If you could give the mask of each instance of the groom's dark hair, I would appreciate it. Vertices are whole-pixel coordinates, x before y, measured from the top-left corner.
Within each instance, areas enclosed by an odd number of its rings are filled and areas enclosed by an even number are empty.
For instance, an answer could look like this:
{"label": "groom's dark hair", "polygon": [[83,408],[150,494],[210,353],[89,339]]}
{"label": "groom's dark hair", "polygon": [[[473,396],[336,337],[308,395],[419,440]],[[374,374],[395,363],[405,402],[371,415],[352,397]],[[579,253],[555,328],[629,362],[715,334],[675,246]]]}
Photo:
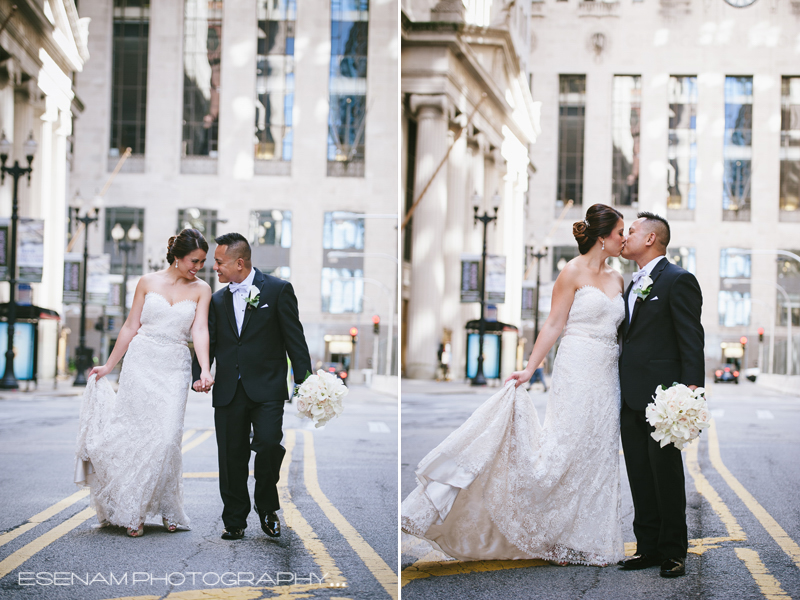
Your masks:
{"label": "groom's dark hair", "polygon": [[234,232],[221,235],[215,238],[215,242],[219,245],[227,246],[226,255],[232,256],[236,259],[241,258],[248,264],[251,260],[251,248],[246,238],[241,234]]}
{"label": "groom's dark hair", "polygon": [[666,249],[669,244],[671,238],[670,227],[667,220],[659,215],[651,212],[644,211],[638,213],[636,217],[645,219],[650,225],[660,244]]}

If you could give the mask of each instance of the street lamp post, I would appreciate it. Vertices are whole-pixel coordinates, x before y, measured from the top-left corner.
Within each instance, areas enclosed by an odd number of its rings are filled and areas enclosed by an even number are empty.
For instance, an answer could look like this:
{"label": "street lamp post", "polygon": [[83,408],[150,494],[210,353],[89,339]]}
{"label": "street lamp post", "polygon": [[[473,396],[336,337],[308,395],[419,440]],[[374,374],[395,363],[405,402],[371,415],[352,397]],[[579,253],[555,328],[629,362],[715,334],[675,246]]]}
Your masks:
{"label": "street lamp post", "polygon": [[540,288],[540,268],[541,260],[547,256],[547,249],[535,251],[534,252],[532,247],[530,256],[532,259],[536,259],[537,263],[536,272],[536,289],[534,305],[534,330],[533,343],[535,344],[539,331],[539,310]]}
{"label": "street lamp post", "polygon": [[117,245],[118,250],[123,252],[123,276],[121,290],[121,298],[123,317],[123,325],[127,318],[127,286],[129,259],[129,252],[134,251],[137,243],[141,238],[142,233],[135,223],[126,232],[118,222],[112,229],[111,234]]}
{"label": "street lamp post", "polygon": [[481,206],[481,196],[476,192],[473,196],[473,224],[475,227],[479,221],[483,225],[482,262],[480,289],[479,345],[477,361],[477,368],[476,375],[472,380],[471,385],[476,386],[484,386],[487,382],[483,372],[483,340],[485,333],[486,326],[485,315],[485,294],[486,272],[487,246],[487,227],[489,223],[496,221],[501,199],[500,195],[497,193],[493,196],[492,201],[494,211],[494,215],[489,215],[486,210],[482,215],[477,214]]}
{"label": "street lamp post", "polygon": [[26,174],[30,186],[32,169],[31,165],[38,145],[34,139],[32,132],[23,146],[23,150],[28,163],[28,167],[21,167],[16,159],[12,167],[7,167],[6,162],[12,149],[12,143],[8,140],[3,132],[0,141],[0,183],[4,182],[6,174],[13,176],[13,192],[9,265],[9,278],[10,288],[7,324],[7,344],[5,372],[0,383],[0,389],[18,389],[18,383],[14,371],[14,339],[16,315],[16,295],[17,277],[16,273],[18,213],[18,186],[19,178]]}
{"label": "street lamp post", "polygon": [[79,336],[79,345],[76,351],[76,364],[77,374],[72,386],[83,386],[87,385],[86,372],[91,366],[93,353],[91,349],[86,347],[86,317],[87,295],[88,255],[88,226],[99,220],[99,211],[101,200],[97,195],[92,206],[87,208],[85,202],[81,208],[81,215],[76,219],[83,224],[84,234],[84,245],[83,268],[81,299],[81,310]]}

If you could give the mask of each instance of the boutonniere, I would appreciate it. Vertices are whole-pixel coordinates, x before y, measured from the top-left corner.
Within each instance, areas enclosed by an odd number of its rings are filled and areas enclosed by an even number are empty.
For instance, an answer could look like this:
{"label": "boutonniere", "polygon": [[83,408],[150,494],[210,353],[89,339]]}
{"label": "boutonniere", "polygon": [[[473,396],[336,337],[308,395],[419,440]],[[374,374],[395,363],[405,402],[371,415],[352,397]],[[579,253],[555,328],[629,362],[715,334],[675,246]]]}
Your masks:
{"label": "boutonniere", "polygon": [[652,291],[653,281],[649,276],[644,276],[640,281],[640,287],[632,291],[637,297],[636,302],[641,302],[645,300],[649,295]]}
{"label": "boutonniere", "polygon": [[252,284],[249,289],[249,293],[246,301],[247,305],[246,309],[249,310],[257,309],[259,304],[260,298],[260,291],[258,287]]}

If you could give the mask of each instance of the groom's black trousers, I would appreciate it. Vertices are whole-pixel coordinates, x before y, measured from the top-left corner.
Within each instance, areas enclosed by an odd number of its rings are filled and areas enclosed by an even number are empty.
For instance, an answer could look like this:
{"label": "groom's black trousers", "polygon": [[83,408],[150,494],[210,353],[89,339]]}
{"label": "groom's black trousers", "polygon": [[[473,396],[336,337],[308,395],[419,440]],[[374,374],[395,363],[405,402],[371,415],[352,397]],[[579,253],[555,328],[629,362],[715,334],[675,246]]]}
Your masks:
{"label": "groom's black trousers", "polygon": [[[280,508],[277,486],[281,465],[285,450],[281,444],[284,400],[262,403],[253,402],[247,395],[240,379],[233,398],[229,404],[215,408],[215,421],[220,473],[220,491],[224,506],[222,516],[223,523],[226,529],[243,529],[247,527],[247,520],[251,507],[248,487],[249,463],[251,451],[256,453],[254,464],[255,486],[255,504],[261,512],[274,512]],[[250,437],[251,423],[254,436],[251,444]]]}
{"label": "groom's black trousers", "polygon": [[646,420],[645,412],[632,409],[623,401],[621,413],[621,432],[625,461],[634,504],[634,518],[633,527],[637,542],[637,554],[658,554],[665,558],[685,558],[688,547],[686,516],[685,478],[681,453],[672,443],[663,448],[649,434],[654,430]]}

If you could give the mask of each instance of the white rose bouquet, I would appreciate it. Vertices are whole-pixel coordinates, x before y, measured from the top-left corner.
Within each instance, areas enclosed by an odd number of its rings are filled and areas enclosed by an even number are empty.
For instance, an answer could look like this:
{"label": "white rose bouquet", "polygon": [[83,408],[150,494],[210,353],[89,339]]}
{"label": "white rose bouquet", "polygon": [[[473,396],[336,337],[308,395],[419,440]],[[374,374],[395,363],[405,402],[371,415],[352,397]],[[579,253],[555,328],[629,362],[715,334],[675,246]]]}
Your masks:
{"label": "white rose bouquet", "polygon": [[672,442],[679,450],[698,437],[703,428],[709,427],[710,416],[704,394],[704,388],[698,388],[693,391],[686,385],[675,383],[670,387],[662,386],[657,388],[653,397],[654,401],[647,406],[645,412],[647,420],[656,430],[650,434],[654,440],[659,441],[662,448]]}
{"label": "white rose bouquet", "polygon": [[316,375],[309,375],[303,383],[295,391],[296,406],[298,410],[298,416],[302,418],[309,418],[313,420],[315,427],[320,427],[326,423],[332,418],[341,414],[343,410],[342,400],[348,391],[343,382],[331,373],[319,369]]}

